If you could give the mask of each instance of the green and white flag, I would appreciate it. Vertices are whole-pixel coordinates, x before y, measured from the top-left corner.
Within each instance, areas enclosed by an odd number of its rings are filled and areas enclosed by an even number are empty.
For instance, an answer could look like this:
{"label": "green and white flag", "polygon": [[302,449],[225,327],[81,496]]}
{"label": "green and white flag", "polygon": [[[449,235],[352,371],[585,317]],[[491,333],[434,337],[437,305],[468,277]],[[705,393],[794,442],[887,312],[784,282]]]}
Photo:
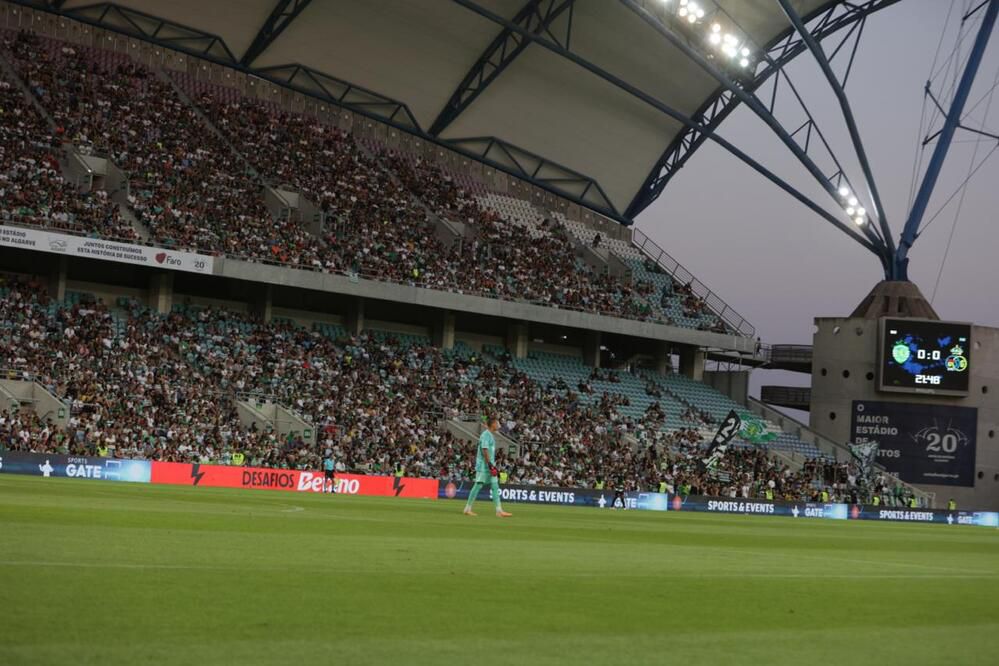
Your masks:
{"label": "green and white flag", "polygon": [[764,421],[757,419],[744,417],[742,421],[742,428],[739,433],[739,437],[748,442],[755,444],[763,444],[775,440],[777,436],[776,434],[767,430],[767,425]]}

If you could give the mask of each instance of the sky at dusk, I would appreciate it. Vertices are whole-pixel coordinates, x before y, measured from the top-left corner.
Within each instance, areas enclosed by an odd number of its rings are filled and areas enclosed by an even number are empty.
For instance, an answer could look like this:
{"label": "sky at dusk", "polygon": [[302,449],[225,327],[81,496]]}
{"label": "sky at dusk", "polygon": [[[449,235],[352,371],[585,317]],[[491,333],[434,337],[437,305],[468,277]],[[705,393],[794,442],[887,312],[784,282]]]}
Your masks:
{"label": "sky at dusk", "polygon": [[[847,316],[884,274],[875,256],[709,140],[669,184],[661,197],[638,218],[637,225],[757,327],[765,342],[811,344],[814,316]],[[945,104],[949,101],[956,68],[946,63],[958,40],[958,18],[971,3],[967,0],[906,0],[869,17],[847,89],[896,243],[907,215],[924,98],[923,91],[943,33],[933,90]],[[934,298],[933,293],[961,195],[956,196],[917,241],[910,255],[910,277],[932,301],[940,317],[999,327],[999,149],[972,178],[966,191],[948,257]],[[751,111],[741,106],[722,125],[719,133],[832,211],[837,205],[813,182],[789,152]],[[863,182],[839,108],[816,63],[805,53],[788,70],[855,185]],[[988,93],[999,80],[999,35],[994,33],[967,106],[980,102],[964,122],[999,135],[999,93],[990,108]],[[976,146],[975,135],[958,131],[924,220],[928,220],[967,177]],[[756,395],[761,383],[809,384],[807,375],[755,371],[752,383]],[[786,127],[796,128],[805,118],[795,103],[785,95],[775,114]],[[976,164],[998,145],[995,140],[983,139],[977,146]],[[970,22],[962,46],[962,61],[974,39],[977,23]],[[819,152],[815,160],[829,174],[831,162]],[[925,147],[924,168],[932,152],[933,144]],[[845,61],[836,60],[833,67],[841,73]]]}

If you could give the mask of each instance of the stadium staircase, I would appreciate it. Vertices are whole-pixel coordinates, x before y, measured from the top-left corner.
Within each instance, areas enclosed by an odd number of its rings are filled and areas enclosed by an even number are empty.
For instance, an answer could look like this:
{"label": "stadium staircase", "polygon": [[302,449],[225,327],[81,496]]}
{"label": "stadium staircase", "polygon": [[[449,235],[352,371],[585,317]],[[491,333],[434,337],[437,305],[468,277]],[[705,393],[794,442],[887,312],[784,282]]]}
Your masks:
{"label": "stadium staircase", "polygon": [[0,71],[8,82],[12,83],[22,92],[24,96],[35,109],[39,116],[43,118],[53,132],[56,130],[56,124],[54,120],[30,89],[17,73],[1,50],[0,52]]}
{"label": "stadium staircase", "polygon": [[[631,231],[629,240],[614,237],[611,233],[602,233],[581,222],[570,220],[558,211],[552,211],[551,216],[567,227],[573,236],[585,244],[592,246],[595,236],[600,232],[601,240],[600,245],[632,271],[635,279],[650,282],[657,288],[650,300],[677,325],[696,328],[703,324],[713,324],[713,316],[719,317],[730,329],[747,338],[755,335],[755,328],[640,230]],[[710,312],[694,317],[685,314],[682,305],[683,295],[677,289],[688,284],[692,293],[704,301]],[[661,299],[664,287],[669,296]],[[655,266],[657,270],[647,268],[650,263]]]}
{"label": "stadium staircase", "polygon": [[[465,418],[458,419],[449,419],[444,422],[444,429],[459,440],[476,444],[483,429],[482,422]],[[519,443],[501,432],[496,432],[495,437],[497,451],[507,451],[510,455],[517,455],[519,448]]]}
{"label": "stadium staircase", "polygon": [[11,370],[0,370],[0,398],[3,402],[3,407],[18,410],[31,409],[43,421],[50,421],[64,428],[69,422],[70,410],[66,403],[62,401],[41,384],[32,380],[30,376]]}
{"label": "stadium staircase", "polygon": [[223,144],[227,146],[230,150],[244,165],[248,173],[255,179],[263,184],[263,179],[251,163],[243,154],[211,121],[202,110],[190,97],[176,79],[160,67],[150,67],[150,69],[158,79],[170,86],[179,99],[201,120],[203,124],[210,132],[218,137]]}
{"label": "stadium staircase", "polygon": [[151,231],[132,211],[128,205],[124,203],[118,203],[119,212],[123,219],[129,221],[132,228],[141,240],[145,242],[149,241],[151,237]]}
{"label": "stadium staircase", "polygon": [[273,217],[278,220],[285,219],[293,220],[304,225],[306,231],[316,238],[320,243],[324,243],[323,236],[325,229],[325,214],[310,199],[300,192],[271,185],[266,185],[263,192],[265,205]]}
{"label": "stadium staircase", "polygon": [[307,442],[314,442],[315,432],[314,425],[295,412],[269,396],[262,396],[258,394],[239,394],[235,400],[235,404],[240,421],[248,429],[253,428],[255,423],[257,430],[268,431],[274,431],[283,436],[292,435],[299,435]]}

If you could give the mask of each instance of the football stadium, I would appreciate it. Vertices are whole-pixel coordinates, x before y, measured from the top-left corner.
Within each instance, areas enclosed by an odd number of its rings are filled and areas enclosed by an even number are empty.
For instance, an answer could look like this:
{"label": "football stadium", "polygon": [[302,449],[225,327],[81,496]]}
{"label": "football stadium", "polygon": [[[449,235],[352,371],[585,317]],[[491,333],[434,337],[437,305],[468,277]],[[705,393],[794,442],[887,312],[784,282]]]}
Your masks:
{"label": "football stadium", "polygon": [[995,150],[999,149],[997,0],[0,0],[0,664],[439,664],[999,664],[999,231]]}

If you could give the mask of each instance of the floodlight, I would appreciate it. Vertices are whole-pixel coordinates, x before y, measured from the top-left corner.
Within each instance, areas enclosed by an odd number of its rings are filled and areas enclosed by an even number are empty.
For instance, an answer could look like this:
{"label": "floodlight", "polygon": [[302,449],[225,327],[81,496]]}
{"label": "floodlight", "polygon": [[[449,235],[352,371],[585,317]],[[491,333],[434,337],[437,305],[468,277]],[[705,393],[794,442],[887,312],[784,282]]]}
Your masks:
{"label": "floodlight", "polygon": [[721,37],[716,33],[712,33],[709,38],[709,41],[713,44],[718,45],[721,41]]}
{"label": "floodlight", "polygon": [[854,216],[856,211],[857,210],[853,207],[847,207],[846,209],[846,213],[850,216]]}
{"label": "floodlight", "polygon": [[854,218],[854,221],[858,226],[862,226],[866,220],[862,217],[858,216]]}
{"label": "floodlight", "polygon": [[714,23],[711,29],[713,33],[718,33],[721,31],[721,27],[719,23]]}
{"label": "floodlight", "polygon": [[858,205],[858,201],[856,197],[850,197],[848,200],[849,205],[852,206],[856,206]]}
{"label": "floodlight", "polygon": [[746,58],[742,58],[740,61],[740,66],[743,67],[747,67],[749,64],[749,60]]}
{"label": "floodlight", "polygon": [[850,190],[845,186],[841,186],[838,191],[840,195],[840,196],[845,198],[849,196],[850,194]]}
{"label": "floodlight", "polygon": [[858,207],[856,211],[858,216],[865,216],[866,212],[865,208],[861,207]]}

